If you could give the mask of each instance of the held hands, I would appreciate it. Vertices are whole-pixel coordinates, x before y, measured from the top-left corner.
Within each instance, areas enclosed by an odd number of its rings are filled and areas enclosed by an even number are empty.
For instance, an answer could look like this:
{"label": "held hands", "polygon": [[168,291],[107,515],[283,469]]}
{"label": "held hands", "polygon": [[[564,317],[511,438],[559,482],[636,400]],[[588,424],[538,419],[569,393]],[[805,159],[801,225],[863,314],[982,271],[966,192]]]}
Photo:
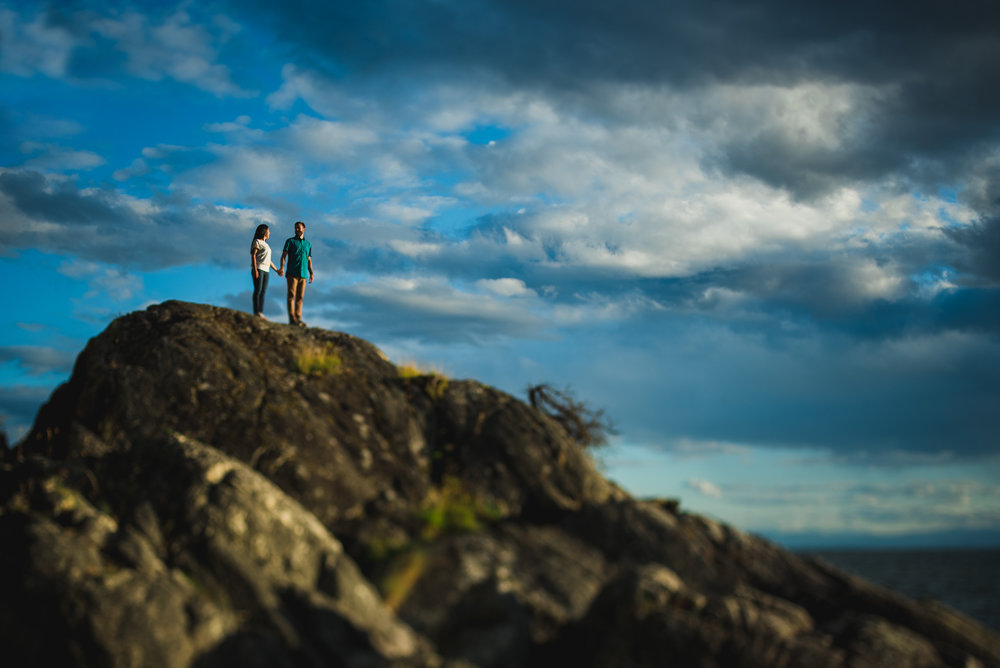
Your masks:
{"label": "held hands", "polygon": [[282,277],[284,272],[283,271],[283,270],[279,268],[279,269],[276,270],[277,275],[280,277]]}

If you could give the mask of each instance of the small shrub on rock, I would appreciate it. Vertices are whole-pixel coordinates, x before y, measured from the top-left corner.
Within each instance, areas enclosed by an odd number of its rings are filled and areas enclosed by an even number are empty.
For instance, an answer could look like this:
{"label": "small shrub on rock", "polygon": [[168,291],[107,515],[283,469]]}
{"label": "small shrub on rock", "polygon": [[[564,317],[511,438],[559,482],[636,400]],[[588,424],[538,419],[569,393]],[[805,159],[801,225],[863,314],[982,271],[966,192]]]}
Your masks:
{"label": "small shrub on rock", "polygon": [[605,417],[603,409],[595,410],[573,397],[569,389],[559,390],[547,384],[529,386],[527,392],[530,404],[560,424],[572,438],[585,448],[595,448],[607,445],[609,436],[616,433],[613,423]]}

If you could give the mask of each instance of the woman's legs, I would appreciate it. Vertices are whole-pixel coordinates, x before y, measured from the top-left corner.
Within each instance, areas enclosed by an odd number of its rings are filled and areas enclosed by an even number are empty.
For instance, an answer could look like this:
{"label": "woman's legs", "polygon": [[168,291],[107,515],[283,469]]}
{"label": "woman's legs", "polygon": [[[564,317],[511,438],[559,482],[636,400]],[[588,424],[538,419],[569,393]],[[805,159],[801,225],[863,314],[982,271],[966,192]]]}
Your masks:
{"label": "woman's legs", "polygon": [[266,292],[269,280],[269,272],[263,271],[257,271],[257,277],[253,279],[254,288],[253,295],[253,309],[254,315],[262,315],[264,307]]}
{"label": "woman's legs", "polygon": [[254,315],[259,315],[259,310],[258,310],[260,287],[261,283],[260,276],[262,272],[258,271],[256,277],[252,272],[251,276],[253,285],[252,300],[252,311]]}
{"label": "woman's legs", "polygon": [[260,271],[259,274],[261,276],[262,284],[260,291],[259,301],[258,306],[260,315],[263,315],[266,293],[268,286],[270,273],[267,271]]}

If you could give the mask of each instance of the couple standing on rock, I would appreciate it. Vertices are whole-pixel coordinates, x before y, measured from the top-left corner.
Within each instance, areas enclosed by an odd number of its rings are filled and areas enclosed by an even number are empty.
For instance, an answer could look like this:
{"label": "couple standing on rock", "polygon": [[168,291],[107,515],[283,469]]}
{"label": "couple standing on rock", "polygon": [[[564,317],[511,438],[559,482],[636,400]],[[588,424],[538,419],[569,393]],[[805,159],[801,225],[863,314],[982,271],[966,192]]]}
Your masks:
{"label": "couple standing on rock", "polygon": [[254,314],[264,319],[263,310],[270,269],[275,268],[279,276],[283,275],[286,257],[288,258],[287,283],[287,307],[290,325],[307,326],[302,320],[302,307],[307,277],[309,283],[313,282],[313,268],[311,256],[311,243],[304,238],[305,224],[299,221],[294,224],[295,236],[289,238],[285,241],[279,267],[275,267],[271,259],[271,249],[266,241],[270,235],[268,226],[264,224],[258,225],[251,245],[251,267],[253,282],[253,308]]}

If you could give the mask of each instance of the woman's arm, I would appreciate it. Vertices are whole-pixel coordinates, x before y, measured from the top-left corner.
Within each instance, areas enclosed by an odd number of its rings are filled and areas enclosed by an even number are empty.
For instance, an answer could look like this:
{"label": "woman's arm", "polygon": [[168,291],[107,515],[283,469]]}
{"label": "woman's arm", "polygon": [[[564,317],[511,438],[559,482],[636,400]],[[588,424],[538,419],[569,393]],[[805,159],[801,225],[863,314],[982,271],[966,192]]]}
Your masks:
{"label": "woman's arm", "polygon": [[258,271],[256,259],[255,254],[255,248],[253,242],[252,244],[250,253],[251,269],[252,275],[255,280],[258,276]]}

